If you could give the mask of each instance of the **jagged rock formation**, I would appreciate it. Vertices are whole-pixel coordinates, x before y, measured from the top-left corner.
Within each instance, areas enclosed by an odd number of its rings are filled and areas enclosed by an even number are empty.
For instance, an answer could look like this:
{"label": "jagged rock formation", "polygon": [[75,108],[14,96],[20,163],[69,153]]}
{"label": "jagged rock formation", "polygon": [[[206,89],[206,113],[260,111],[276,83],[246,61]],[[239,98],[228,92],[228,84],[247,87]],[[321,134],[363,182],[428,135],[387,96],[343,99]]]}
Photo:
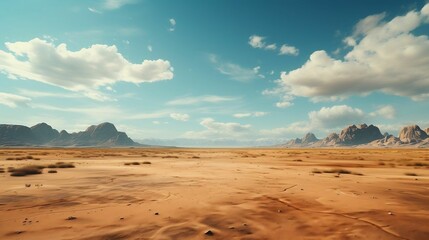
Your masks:
{"label": "jagged rock formation", "polygon": [[425,132],[429,135],[429,128],[426,128]]}
{"label": "jagged rock formation", "polygon": [[135,146],[139,145],[129,138],[126,133],[117,131],[116,127],[110,123],[103,123],[99,125],[94,125],[89,127],[84,131],[70,134],[64,130],[60,132],[54,129],[46,123],[41,123],[29,128],[24,126],[14,125],[0,125],[0,145],[15,146],[27,146],[31,145],[50,146],[100,146],[104,147],[125,146]]}
{"label": "jagged rock formation", "polygon": [[302,144],[308,144],[313,143],[319,141],[313,133],[307,133],[302,139]]}
{"label": "jagged rock formation", "polygon": [[321,144],[323,145],[321,146],[334,146],[340,143],[341,141],[338,134],[336,133],[333,133],[329,134],[326,138],[322,140]]}
{"label": "jagged rock formation", "polygon": [[300,147],[338,147],[345,146],[352,147],[356,146],[363,147],[429,147],[429,136],[426,132],[422,130],[416,125],[404,127],[401,131],[398,138],[386,132],[382,135],[378,127],[371,125],[362,124],[360,125],[352,125],[343,129],[340,134],[334,133],[329,134],[327,137],[321,140],[315,140],[314,134],[309,133],[302,139],[299,138],[291,140],[285,144],[277,146],[286,147],[291,147],[295,148]]}
{"label": "jagged rock formation", "polygon": [[362,124],[357,126],[355,125],[350,126],[342,130],[339,136],[341,143],[345,145],[354,145],[365,144],[373,141],[379,139],[383,138],[383,136],[377,126],[372,125],[368,126],[366,124]]}
{"label": "jagged rock formation", "polygon": [[416,143],[421,141],[429,137],[427,133],[425,131],[421,130],[419,126],[415,125],[410,125],[412,126],[407,126],[402,128],[399,134],[399,138],[402,142],[407,143]]}

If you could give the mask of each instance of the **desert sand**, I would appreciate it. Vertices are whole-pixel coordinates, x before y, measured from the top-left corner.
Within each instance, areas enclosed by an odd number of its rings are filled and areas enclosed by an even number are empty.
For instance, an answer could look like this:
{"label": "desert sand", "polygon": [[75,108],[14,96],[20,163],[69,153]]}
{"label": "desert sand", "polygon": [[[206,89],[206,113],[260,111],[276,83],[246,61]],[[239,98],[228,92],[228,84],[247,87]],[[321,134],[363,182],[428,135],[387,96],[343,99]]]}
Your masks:
{"label": "desert sand", "polygon": [[[0,174],[0,239],[172,239],[429,239],[429,150],[421,149],[171,149],[0,149],[0,167],[6,171]],[[75,168],[56,168],[57,173],[48,173],[49,168],[43,169],[43,174],[14,177],[7,172],[8,167],[20,167],[30,165],[49,165],[60,161],[74,164]],[[32,156],[26,160],[14,160],[24,156]]]}

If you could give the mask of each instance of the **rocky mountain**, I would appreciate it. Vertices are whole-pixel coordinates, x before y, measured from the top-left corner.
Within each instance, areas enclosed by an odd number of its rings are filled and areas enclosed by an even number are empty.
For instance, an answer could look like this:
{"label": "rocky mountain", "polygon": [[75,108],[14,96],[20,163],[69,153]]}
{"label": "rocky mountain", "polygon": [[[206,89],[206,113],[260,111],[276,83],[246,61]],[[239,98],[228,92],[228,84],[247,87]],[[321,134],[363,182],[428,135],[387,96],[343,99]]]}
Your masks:
{"label": "rocky mountain", "polygon": [[0,124],[0,145],[9,146],[14,146],[18,145],[20,146],[25,145],[32,145],[37,143],[36,137],[30,128],[25,126],[20,125],[16,125]]}
{"label": "rocky mountain", "polygon": [[77,133],[71,133],[71,134],[64,130],[60,132],[54,129],[46,123],[40,123],[30,128],[18,125],[0,125],[0,145],[7,146],[64,146],[62,147],[75,146],[91,147],[93,146],[106,147],[129,146],[138,146],[139,144],[135,142],[127,136],[127,134],[123,132],[119,132],[113,124],[109,123],[104,123],[97,125],[92,125],[85,130]]}
{"label": "rocky mountain", "polygon": [[410,125],[412,126],[406,126],[402,128],[399,134],[399,138],[402,142],[407,143],[416,143],[421,141],[429,137],[427,133],[425,131],[421,130],[419,126],[415,125]]}
{"label": "rocky mountain", "polygon": [[49,142],[59,137],[59,132],[47,124],[45,123],[40,123],[36,125],[31,127],[31,130],[39,142],[44,144]]}
{"label": "rocky mountain", "polygon": [[307,133],[302,139],[302,143],[304,144],[308,144],[313,143],[319,141],[313,133]]}
{"label": "rocky mountain", "polygon": [[367,126],[366,124],[362,124],[357,126],[355,125],[349,126],[342,130],[339,136],[340,142],[345,145],[354,145],[365,144],[373,141],[379,139],[383,138],[383,136],[380,131],[379,128],[373,125]]}
{"label": "rocky mountain", "polygon": [[350,147],[358,146],[361,147],[429,147],[429,135],[418,126],[415,125],[403,127],[400,132],[399,136],[394,136],[388,133],[381,134],[379,128],[373,125],[359,124],[361,125],[352,125],[345,128],[339,133],[341,134],[333,133],[329,134],[326,138],[319,140],[311,133],[306,134],[303,139],[293,139],[286,143],[278,146],[285,147],[343,147],[341,146]]}

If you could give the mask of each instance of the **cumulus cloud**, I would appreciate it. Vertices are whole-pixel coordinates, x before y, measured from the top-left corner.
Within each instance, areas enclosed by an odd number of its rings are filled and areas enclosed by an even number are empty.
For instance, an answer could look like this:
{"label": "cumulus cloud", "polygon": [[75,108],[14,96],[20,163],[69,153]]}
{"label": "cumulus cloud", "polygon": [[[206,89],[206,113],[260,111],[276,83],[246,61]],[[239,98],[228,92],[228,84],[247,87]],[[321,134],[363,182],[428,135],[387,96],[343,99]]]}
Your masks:
{"label": "cumulus cloud", "polygon": [[242,137],[251,133],[251,125],[243,125],[239,123],[231,122],[218,122],[211,118],[204,118],[200,123],[205,129],[201,131],[192,131],[186,132],[184,136],[188,138],[227,138]]}
{"label": "cumulus cloud", "polygon": [[0,92],[0,104],[4,105],[11,108],[15,108],[21,106],[28,106],[29,102],[30,104],[31,99],[29,98],[17,95],[8,93]]}
{"label": "cumulus cloud", "polygon": [[331,128],[342,127],[352,124],[362,122],[365,118],[365,113],[361,109],[355,108],[345,105],[336,105],[338,106],[326,107],[322,107],[320,110],[316,111],[309,112],[308,116],[309,118],[309,124],[314,128],[319,127],[331,129]]}
{"label": "cumulus cloud", "polygon": [[283,44],[280,48],[279,56],[280,55],[291,55],[296,56],[299,54],[299,50],[296,47],[287,45],[288,44]]}
{"label": "cumulus cloud", "polygon": [[371,113],[370,112],[370,116],[377,117],[379,116],[388,119],[392,119],[395,117],[396,113],[396,111],[394,107],[390,105],[386,105],[384,106],[379,106],[376,111],[375,111]]}
{"label": "cumulus cloud", "polygon": [[266,44],[265,45],[264,39],[266,38],[261,36],[255,35],[253,35],[249,37],[249,42],[248,40],[249,45],[253,47],[254,48],[264,48]]}
{"label": "cumulus cloud", "polygon": [[235,118],[239,118],[254,117],[260,117],[264,116],[268,114],[267,112],[250,112],[246,113],[237,113],[233,115]]}
{"label": "cumulus cloud", "polygon": [[[277,49],[277,44],[273,43],[269,44],[265,42],[266,37],[261,36],[257,35],[253,35],[249,37],[249,39],[248,43],[251,47],[256,48],[268,50],[273,50],[273,51]],[[299,51],[296,47],[287,45],[288,44],[284,44],[280,47],[279,51],[279,55],[290,55],[297,56],[299,53]]]}
{"label": "cumulus cloud", "polygon": [[114,45],[110,46],[97,44],[90,47],[81,49],[77,51],[70,51],[64,43],[57,46],[45,40],[36,38],[26,42],[17,42],[13,43],[9,42],[5,44],[8,51],[4,51],[0,50],[0,71],[6,73],[9,77],[26,79],[40,82],[60,87],[68,90],[82,93],[86,96],[98,100],[109,100],[98,88],[111,86],[120,81],[137,84],[147,82],[153,82],[163,80],[168,80],[173,78],[173,71],[169,61],[160,59],[156,60],[145,60],[139,64],[135,64],[131,63],[122,56]]}
{"label": "cumulus cloud", "polygon": [[171,31],[171,32],[175,30],[176,22],[176,20],[172,18],[170,19],[169,20],[170,26],[169,31]]}
{"label": "cumulus cloud", "polygon": [[204,96],[187,97],[175,99],[167,102],[168,103],[165,104],[174,106],[181,105],[191,105],[205,103],[217,103],[236,100],[238,98],[224,96],[210,95],[202,95]]}
{"label": "cumulus cloud", "polygon": [[285,96],[293,97],[297,96],[310,98],[315,101],[322,100],[333,100],[345,98],[351,95],[360,95],[378,91],[388,94],[409,97],[416,101],[429,97],[429,73],[428,69],[429,63],[429,40],[427,35],[416,35],[412,32],[424,24],[429,23],[428,4],[421,10],[410,11],[406,15],[396,17],[389,21],[383,21],[385,14],[381,14],[370,16],[362,20],[355,26],[353,34],[345,39],[346,44],[350,46],[350,49],[343,59],[335,59],[323,50],[315,51],[304,65],[297,69],[281,73],[278,86]]}
{"label": "cumulus cloud", "polygon": [[170,116],[172,119],[179,121],[188,121],[190,118],[191,117],[187,114],[177,113],[171,113]]}

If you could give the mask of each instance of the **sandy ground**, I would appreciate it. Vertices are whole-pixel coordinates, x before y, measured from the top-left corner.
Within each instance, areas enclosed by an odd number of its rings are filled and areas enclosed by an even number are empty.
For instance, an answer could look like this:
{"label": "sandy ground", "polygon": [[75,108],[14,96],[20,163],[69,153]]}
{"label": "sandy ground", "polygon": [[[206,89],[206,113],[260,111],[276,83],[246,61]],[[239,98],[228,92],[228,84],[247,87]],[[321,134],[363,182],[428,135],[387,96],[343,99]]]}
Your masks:
{"label": "sandy ground", "polygon": [[[6,169],[6,173],[0,173],[0,239],[236,239],[429,239],[429,150],[417,149],[195,149],[1,149],[0,154],[0,167]],[[43,169],[43,174],[20,177],[10,177],[7,168],[33,164],[47,165],[58,161],[73,162],[76,168],[66,169],[57,169],[58,173],[47,173],[48,169]],[[317,173],[335,168],[350,170],[353,174]],[[9,158],[28,155],[41,160],[5,160]],[[152,164],[131,165],[127,166],[123,163],[148,161]],[[210,230],[212,235],[204,234]]]}

